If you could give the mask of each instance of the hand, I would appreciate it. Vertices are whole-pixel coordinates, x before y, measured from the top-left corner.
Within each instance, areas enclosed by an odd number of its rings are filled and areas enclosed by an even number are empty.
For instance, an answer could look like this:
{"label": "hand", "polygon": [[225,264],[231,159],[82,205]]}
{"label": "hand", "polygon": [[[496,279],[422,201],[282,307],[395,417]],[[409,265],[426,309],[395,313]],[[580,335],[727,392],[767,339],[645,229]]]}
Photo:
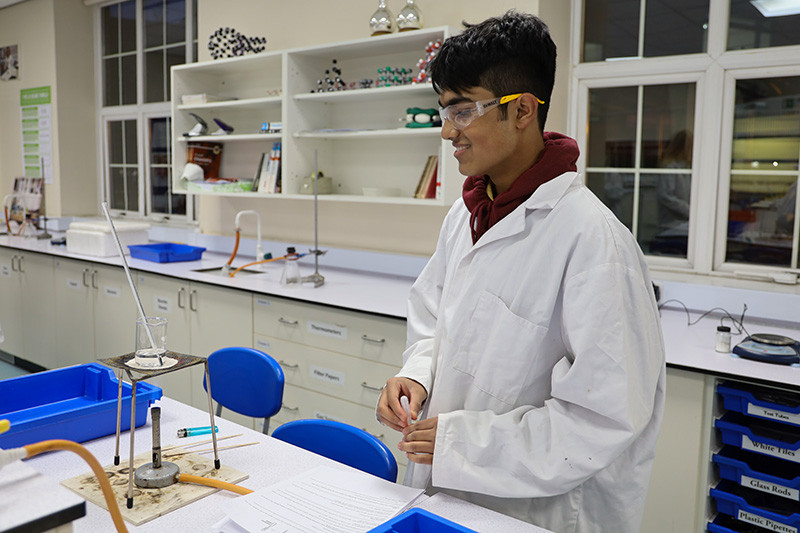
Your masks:
{"label": "hand", "polygon": [[427,397],[427,392],[421,384],[411,379],[402,377],[389,379],[381,394],[377,410],[378,417],[381,422],[391,428],[401,432],[410,422],[400,402],[401,396],[406,396],[409,400],[409,408],[412,420],[418,418],[422,405]]}
{"label": "hand", "polygon": [[436,434],[438,423],[438,417],[432,417],[418,422],[406,427],[403,431],[404,436],[399,445],[399,449],[405,452],[408,459],[413,462],[428,465],[432,464],[435,445]]}

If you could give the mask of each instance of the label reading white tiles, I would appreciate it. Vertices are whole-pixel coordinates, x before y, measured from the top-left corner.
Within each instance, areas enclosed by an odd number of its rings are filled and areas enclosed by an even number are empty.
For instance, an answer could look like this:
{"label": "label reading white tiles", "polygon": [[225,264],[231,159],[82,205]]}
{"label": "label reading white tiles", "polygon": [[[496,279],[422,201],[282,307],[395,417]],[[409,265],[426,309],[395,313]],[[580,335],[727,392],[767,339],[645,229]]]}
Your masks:
{"label": "label reading white tiles", "polygon": [[740,509],[738,512],[737,518],[742,521],[762,527],[780,533],[798,533],[797,528],[778,522],[771,520],[767,518],[750,513]]}
{"label": "label reading white tiles", "polygon": [[154,296],[153,301],[153,306],[156,311],[171,314],[172,308],[171,298],[160,296]]}
{"label": "label reading white tiles", "polygon": [[757,479],[742,475],[741,478],[741,485],[771,494],[795,500],[800,500],[800,490],[787,487],[762,480]]}
{"label": "label reading white tiles", "polygon": [[104,286],[104,294],[108,296],[116,297],[120,297],[121,293],[120,288],[118,287]]}
{"label": "label reading white tiles", "polygon": [[66,287],[70,289],[80,289],[81,287],[81,283],[79,280],[71,279],[67,279],[66,282]]}
{"label": "label reading white tiles", "polygon": [[256,339],[256,347],[262,350],[270,350],[271,348],[271,344],[267,341],[260,339]]}
{"label": "label reading white tiles", "polygon": [[311,378],[340,386],[345,386],[345,373],[330,369],[314,365],[309,365],[309,373]]}
{"label": "label reading white tiles", "polygon": [[336,338],[343,340],[347,340],[347,328],[342,326],[334,325],[320,322],[310,321],[307,321],[307,330],[311,333],[324,336]]}
{"label": "label reading white tiles", "polygon": [[270,306],[271,304],[270,300],[262,298],[258,298],[256,299],[256,303],[257,305],[266,306]]}
{"label": "label reading white tiles", "polygon": [[776,446],[770,444],[752,441],[747,435],[742,435],[742,448],[746,450],[755,451],[764,454],[789,460],[795,462],[800,463],[800,451],[783,448]]}
{"label": "label reading white tiles", "polygon": [[748,403],[747,409],[747,413],[753,415],[777,420],[782,422],[786,422],[798,425],[800,425],[800,413],[789,413],[774,409],[770,409]]}

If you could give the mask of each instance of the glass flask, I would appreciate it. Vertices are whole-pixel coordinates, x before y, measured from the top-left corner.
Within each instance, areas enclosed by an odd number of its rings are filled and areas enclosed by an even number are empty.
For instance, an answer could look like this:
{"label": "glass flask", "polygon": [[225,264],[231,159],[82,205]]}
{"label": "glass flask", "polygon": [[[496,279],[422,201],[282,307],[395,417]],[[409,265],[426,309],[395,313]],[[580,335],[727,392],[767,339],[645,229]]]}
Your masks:
{"label": "glass flask", "polygon": [[298,262],[299,257],[294,247],[288,247],[286,257],[284,261],[284,266],[280,282],[283,285],[297,285],[301,283],[301,279]]}
{"label": "glass flask", "polygon": [[406,31],[420,29],[423,25],[421,13],[414,0],[407,0],[407,3],[399,13],[396,20],[398,31]]}
{"label": "glass flask", "polygon": [[379,0],[378,4],[378,8],[371,16],[369,24],[370,24],[371,36],[391,33],[395,30],[394,23],[394,17],[390,10],[386,6],[386,0]]}

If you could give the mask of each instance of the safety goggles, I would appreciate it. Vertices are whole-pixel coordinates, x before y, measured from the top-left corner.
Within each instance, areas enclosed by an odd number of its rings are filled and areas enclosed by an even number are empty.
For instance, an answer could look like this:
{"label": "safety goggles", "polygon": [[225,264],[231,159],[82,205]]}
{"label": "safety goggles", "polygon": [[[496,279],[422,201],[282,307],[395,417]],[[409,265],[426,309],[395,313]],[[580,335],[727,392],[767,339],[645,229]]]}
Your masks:
{"label": "safety goggles", "polygon": [[[483,115],[495,107],[513,101],[520,97],[522,93],[514,94],[473,102],[453,104],[444,108],[439,107],[439,114],[442,120],[448,120],[458,129],[463,129],[470,125],[474,120]],[[534,96],[540,104],[544,104],[544,101]]]}

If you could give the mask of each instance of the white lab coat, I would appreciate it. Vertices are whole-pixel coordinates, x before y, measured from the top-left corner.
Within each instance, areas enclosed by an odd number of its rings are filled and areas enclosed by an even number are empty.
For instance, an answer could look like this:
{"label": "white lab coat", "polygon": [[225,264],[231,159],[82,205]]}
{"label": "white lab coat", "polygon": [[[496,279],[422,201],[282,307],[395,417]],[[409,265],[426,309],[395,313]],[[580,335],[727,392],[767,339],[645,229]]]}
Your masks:
{"label": "white lab coat", "polygon": [[630,532],[639,531],[663,408],[665,387],[665,357],[659,317],[645,260],[632,235],[583,184],[579,174],[570,171],[542,185],[527,201],[488,230],[474,246],[470,238],[468,210],[459,199],[445,218],[436,251],[411,290],[408,312],[408,345],[400,374],[420,382],[430,394],[420,419],[439,416],[433,467],[409,463],[405,483],[435,492],[440,490],[557,532]]}

